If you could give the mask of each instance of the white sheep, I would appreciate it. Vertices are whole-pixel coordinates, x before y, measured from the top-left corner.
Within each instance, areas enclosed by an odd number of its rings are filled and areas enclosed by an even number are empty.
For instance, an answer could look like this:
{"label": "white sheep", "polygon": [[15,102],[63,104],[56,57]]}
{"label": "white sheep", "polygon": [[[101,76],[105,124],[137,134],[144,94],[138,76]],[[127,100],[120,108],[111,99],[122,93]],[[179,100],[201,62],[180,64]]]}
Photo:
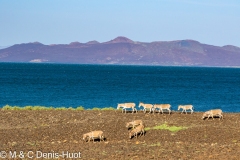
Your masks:
{"label": "white sheep", "polygon": [[91,132],[84,134],[83,135],[83,140],[88,142],[92,139],[94,143],[94,139],[100,139],[100,141],[103,140],[104,141],[103,131],[91,131]]}
{"label": "white sheep", "polygon": [[130,131],[129,133],[129,137],[131,140],[132,136],[133,136],[137,138],[138,138],[138,137],[139,132],[141,137],[141,135],[145,135],[144,125],[140,125]]}
{"label": "white sheep", "polygon": [[193,112],[193,105],[179,105],[178,108],[178,110],[182,109],[181,115],[185,110],[186,115],[187,114],[187,110],[191,110],[191,115]]}
{"label": "white sheep", "polygon": [[136,120],[126,123],[126,127],[129,128],[134,128],[139,125],[143,125],[143,124],[142,120]]}
{"label": "white sheep", "polygon": [[158,108],[159,110],[159,114],[161,110],[162,114],[163,114],[163,110],[168,110],[170,115],[171,113],[171,108],[170,110],[171,106],[170,104],[155,104],[154,106],[154,110]]}
{"label": "white sheep", "polygon": [[138,107],[142,107],[141,106],[145,109],[143,109],[144,113],[146,113],[147,109],[150,109],[149,115],[151,112],[154,112],[154,109],[152,104],[147,104],[140,102]]}
{"label": "white sheep", "polygon": [[214,121],[214,116],[218,116],[220,121],[220,119],[224,119],[223,118],[222,112],[223,113],[221,109],[213,109],[215,110],[210,110],[205,112],[202,117],[202,119],[205,119],[207,117],[208,120],[210,116],[211,117],[213,118]]}
{"label": "white sheep", "polygon": [[137,109],[134,107],[136,106],[135,103],[120,103],[117,105],[117,109],[118,109],[122,108],[122,112],[123,114],[124,109],[126,114],[126,109],[130,109],[131,108],[132,109],[132,113],[134,113],[135,110],[137,114]]}

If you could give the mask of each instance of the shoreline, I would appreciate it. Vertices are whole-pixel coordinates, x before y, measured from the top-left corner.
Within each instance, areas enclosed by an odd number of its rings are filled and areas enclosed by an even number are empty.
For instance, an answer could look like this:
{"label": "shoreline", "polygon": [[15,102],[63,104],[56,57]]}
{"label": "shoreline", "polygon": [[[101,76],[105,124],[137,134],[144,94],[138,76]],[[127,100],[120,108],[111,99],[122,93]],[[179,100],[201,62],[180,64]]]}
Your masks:
{"label": "shoreline", "polygon": [[[0,110],[50,110],[67,110],[84,111],[117,111],[122,112],[122,109],[119,109],[111,107],[97,108],[99,107],[90,108],[86,109],[82,106],[76,107],[75,108],[71,107],[56,107],[36,106],[23,106],[25,107],[15,106],[6,105],[2,107],[0,107]],[[179,110],[170,110],[173,112],[170,114],[175,113],[181,113],[182,111],[183,110],[177,111]],[[196,113],[203,113],[207,111],[209,110],[207,110],[205,111],[193,111]],[[240,113],[240,112],[222,112],[225,113],[230,113],[228,114],[235,113]],[[126,111],[129,113],[133,112],[132,111],[131,109]],[[143,112],[143,110],[136,110],[139,112]],[[158,110],[154,112],[157,114],[158,114]],[[188,114],[190,113],[188,110]],[[147,113],[149,111],[148,109]],[[134,114],[136,114],[135,111]],[[184,111],[183,115],[185,113]],[[208,109],[210,110],[212,109]],[[166,112],[168,112],[167,110]]]}
{"label": "shoreline", "polygon": [[138,66],[142,67],[146,66],[147,67],[181,67],[198,68],[234,68],[239,69],[240,67],[240,66],[214,66],[202,65],[204,66],[198,65],[162,65],[146,64],[119,64],[103,63],[102,64],[96,63],[97,64],[91,63],[66,63],[50,62],[0,62],[1,65],[1,63],[6,64],[37,64],[44,65],[48,64],[53,65],[80,65],[91,66],[95,65],[102,66],[129,66],[138,67]]}

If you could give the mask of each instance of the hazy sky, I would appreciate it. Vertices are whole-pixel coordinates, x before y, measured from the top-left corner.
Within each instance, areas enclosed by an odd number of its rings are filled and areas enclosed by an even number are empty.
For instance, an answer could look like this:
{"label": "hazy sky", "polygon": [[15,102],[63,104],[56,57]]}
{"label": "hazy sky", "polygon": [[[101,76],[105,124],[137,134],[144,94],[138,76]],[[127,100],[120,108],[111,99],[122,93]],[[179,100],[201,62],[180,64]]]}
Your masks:
{"label": "hazy sky", "polygon": [[0,0],[0,46],[6,46],[15,44],[33,42],[37,41],[46,44],[67,44],[74,41],[85,42],[96,40],[100,42],[105,42],[120,36],[124,36],[136,41],[146,42],[159,41],[166,41],[188,39],[193,39],[203,43],[221,46],[230,44],[240,47],[240,0],[37,0]]}

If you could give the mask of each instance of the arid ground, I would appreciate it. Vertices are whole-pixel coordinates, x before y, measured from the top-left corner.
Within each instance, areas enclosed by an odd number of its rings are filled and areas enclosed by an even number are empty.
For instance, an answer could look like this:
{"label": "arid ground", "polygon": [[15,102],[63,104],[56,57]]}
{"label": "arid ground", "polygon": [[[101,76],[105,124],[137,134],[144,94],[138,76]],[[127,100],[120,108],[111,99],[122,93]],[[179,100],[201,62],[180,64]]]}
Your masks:
{"label": "arid ground", "polygon": [[[221,120],[216,119],[202,120],[201,118],[203,113],[197,112],[190,114],[180,114],[180,112],[174,112],[170,115],[166,114],[144,114],[142,111],[135,114],[128,113],[126,114],[119,111],[110,111],[86,110],[82,111],[72,110],[35,110],[37,111],[25,110],[14,111],[10,110],[0,110],[0,156],[4,156],[8,159],[12,159],[8,153],[16,151],[16,159],[20,159],[20,155],[24,155],[24,159],[30,159],[26,156],[34,157],[31,159],[37,159],[36,153],[42,153],[42,159],[47,159],[43,157],[44,153],[59,153],[60,156],[63,153],[81,153],[81,159],[89,160],[92,159],[124,159],[128,160],[133,159],[160,159],[185,160],[194,159],[240,159],[240,113],[223,113],[225,119]],[[145,136],[129,139],[127,127],[125,123],[137,119],[142,119],[147,129]],[[82,140],[82,135],[93,130],[102,130],[106,138],[104,142],[86,142]],[[56,156],[51,159],[73,159],[69,157],[59,157]],[[165,129],[158,128],[158,126],[165,126]],[[181,130],[176,131],[177,127]]]}

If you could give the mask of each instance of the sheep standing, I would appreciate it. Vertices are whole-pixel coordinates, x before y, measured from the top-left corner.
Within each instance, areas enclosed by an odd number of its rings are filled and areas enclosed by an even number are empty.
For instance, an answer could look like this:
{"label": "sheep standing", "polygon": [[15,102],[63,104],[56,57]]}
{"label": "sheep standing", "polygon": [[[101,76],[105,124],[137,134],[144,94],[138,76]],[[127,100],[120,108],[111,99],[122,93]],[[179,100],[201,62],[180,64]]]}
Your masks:
{"label": "sheep standing", "polygon": [[101,140],[104,141],[103,131],[91,131],[91,132],[84,134],[83,135],[83,140],[88,142],[92,139],[94,143],[94,139],[100,139],[101,142]]}
{"label": "sheep standing", "polygon": [[163,110],[168,110],[170,115],[171,113],[171,108],[170,110],[171,106],[170,104],[156,104],[153,106],[155,111],[155,109],[159,109],[159,115],[161,110],[162,114],[163,114]]}
{"label": "sheep standing", "polygon": [[202,119],[205,119],[207,117],[208,120],[210,116],[214,121],[214,116],[218,116],[220,121],[220,119],[224,119],[223,118],[222,112],[223,113],[221,109],[213,109],[215,110],[210,110],[205,112],[202,117]]}
{"label": "sheep standing", "polygon": [[126,123],[126,127],[129,128],[134,128],[139,125],[143,125],[143,124],[142,120],[136,120]]}
{"label": "sheep standing", "polygon": [[150,109],[149,114],[152,112],[154,112],[154,109],[152,104],[147,104],[140,102],[138,107],[142,107],[141,106],[145,109],[143,109],[144,113],[146,113],[147,109]]}
{"label": "sheep standing", "polygon": [[182,109],[181,115],[185,110],[186,115],[187,114],[187,110],[191,110],[191,115],[193,112],[193,105],[179,105],[178,108],[178,110]]}
{"label": "sheep standing", "polygon": [[117,105],[117,109],[118,109],[122,108],[122,112],[123,114],[124,109],[126,114],[126,109],[132,109],[132,113],[134,113],[135,110],[137,114],[137,109],[134,107],[136,106],[135,103],[120,103]]}
{"label": "sheep standing", "polygon": [[133,136],[137,138],[138,138],[138,137],[139,132],[141,137],[141,135],[145,135],[145,133],[144,126],[142,125],[140,125],[130,131],[129,133],[129,137],[131,140],[132,136]]}

